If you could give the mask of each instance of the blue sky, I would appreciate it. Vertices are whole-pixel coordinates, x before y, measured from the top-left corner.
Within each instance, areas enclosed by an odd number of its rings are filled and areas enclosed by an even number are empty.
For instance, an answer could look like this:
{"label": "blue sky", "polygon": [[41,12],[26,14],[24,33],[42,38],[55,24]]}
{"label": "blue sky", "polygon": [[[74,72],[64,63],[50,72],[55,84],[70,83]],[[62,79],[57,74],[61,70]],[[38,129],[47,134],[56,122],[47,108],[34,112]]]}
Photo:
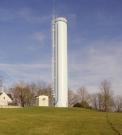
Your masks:
{"label": "blue sky", "polygon": [[[77,89],[81,86],[86,86],[89,92],[96,92],[99,88],[100,82],[106,79],[110,81],[115,94],[122,94],[122,0],[56,0],[56,15],[66,17],[68,20],[68,45],[69,87],[71,89]],[[52,16],[53,0],[0,0],[0,76],[3,76],[5,85],[10,85],[20,80],[29,81],[27,82],[36,81],[44,81],[50,84],[52,79],[51,74],[51,53],[52,49],[51,42],[51,20]]]}

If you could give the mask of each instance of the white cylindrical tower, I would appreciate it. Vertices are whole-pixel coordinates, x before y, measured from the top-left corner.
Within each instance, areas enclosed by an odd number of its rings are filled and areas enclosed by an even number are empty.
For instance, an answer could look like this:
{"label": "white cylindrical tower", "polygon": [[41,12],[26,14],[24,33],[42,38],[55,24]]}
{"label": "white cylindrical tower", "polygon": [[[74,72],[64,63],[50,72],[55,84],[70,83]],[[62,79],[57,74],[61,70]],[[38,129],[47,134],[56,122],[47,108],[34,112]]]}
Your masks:
{"label": "white cylindrical tower", "polygon": [[54,84],[55,100],[55,106],[58,107],[68,107],[68,80],[67,63],[67,20],[65,18],[59,17],[54,19],[53,20],[53,36],[54,52]]}

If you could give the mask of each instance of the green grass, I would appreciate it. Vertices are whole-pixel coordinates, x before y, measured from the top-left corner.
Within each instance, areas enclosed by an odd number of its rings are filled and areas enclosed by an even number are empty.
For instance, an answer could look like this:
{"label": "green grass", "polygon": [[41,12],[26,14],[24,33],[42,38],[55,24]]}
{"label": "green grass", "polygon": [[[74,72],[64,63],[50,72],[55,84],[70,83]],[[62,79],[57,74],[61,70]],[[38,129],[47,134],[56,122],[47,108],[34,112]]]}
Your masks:
{"label": "green grass", "polygon": [[108,113],[108,118],[106,114],[107,113],[92,111],[83,109],[71,108],[67,109],[61,108],[21,108],[19,109],[0,109],[0,135],[118,135],[122,135],[122,113]]}

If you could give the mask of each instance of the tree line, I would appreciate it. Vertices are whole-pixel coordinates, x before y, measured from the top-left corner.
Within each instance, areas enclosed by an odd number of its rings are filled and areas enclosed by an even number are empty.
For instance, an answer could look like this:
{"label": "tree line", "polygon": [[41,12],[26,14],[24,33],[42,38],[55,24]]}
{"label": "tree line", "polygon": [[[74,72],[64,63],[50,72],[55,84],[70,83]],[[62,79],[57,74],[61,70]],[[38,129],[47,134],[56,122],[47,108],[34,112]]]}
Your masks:
{"label": "tree line", "polygon": [[52,94],[52,90],[51,85],[48,85],[45,83],[40,82],[36,83],[28,83],[24,82],[20,81],[22,82],[17,83],[7,90],[9,94],[10,93],[11,94],[13,101],[12,105],[18,105],[24,107],[31,106],[35,106],[36,97],[40,96],[41,95],[47,95],[49,98],[49,102],[51,106],[52,104],[53,98]]}
{"label": "tree line", "polygon": [[80,88],[76,91],[69,90],[69,106],[75,107],[79,107],[93,109],[100,111],[102,111],[106,112],[111,111],[122,112],[122,95],[115,96],[113,91],[112,90],[111,83],[109,81],[105,80],[103,81],[102,81],[98,92],[93,94],[88,93],[88,92],[85,87],[82,87]]}
{"label": "tree line", "polygon": [[[88,91],[85,86],[80,87],[78,90],[68,90],[68,101],[69,107],[77,107],[93,109],[106,112],[111,111],[121,112],[122,110],[122,97],[121,95],[117,96],[115,96],[113,91],[112,90],[111,84],[109,81],[105,80],[101,82],[98,92],[91,94]],[[15,105],[19,105],[23,107],[28,106],[34,106],[36,97],[42,95],[47,95],[49,98],[49,102],[50,106],[54,106],[54,100],[51,85],[45,84],[47,83],[42,82],[30,83],[21,82],[14,84],[12,87],[7,90],[12,96],[13,102],[12,104]]]}

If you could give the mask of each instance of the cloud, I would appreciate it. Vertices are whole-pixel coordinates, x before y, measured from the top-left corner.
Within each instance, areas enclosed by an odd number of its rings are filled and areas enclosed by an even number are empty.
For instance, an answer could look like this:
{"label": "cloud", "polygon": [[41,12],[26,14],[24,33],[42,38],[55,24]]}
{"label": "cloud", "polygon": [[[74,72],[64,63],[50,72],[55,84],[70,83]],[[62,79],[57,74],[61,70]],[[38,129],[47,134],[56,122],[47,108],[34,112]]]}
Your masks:
{"label": "cloud", "polygon": [[[88,41],[85,47],[81,45],[81,42],[80,40],[75,41],[78,43],[79,41],[80,43],[78,44],[79,46],[74,49],[70,50],[69,55],[69,87],[73,89],[77,89],[82,85],[86,86],[89,91],[90,92],[94,92],[98,91],[101,80],[102,81],[105,79],[111,81],[112,87],[116,95],[117,94],[122,93],[121,88],[122,90],[122,82],[121,84],[122,76],[122,47],[122,41],[117,39],[107,40]],[[7,83],[11,83],[10,84],[19,80],[30,81],[34,81],[43,80],[49,83],[51,82],[51,65],[45,64],[0,64],[0,74],[3,72],[6,77]],[[41,35],[41,33],[37,33],[37,35]]]}
{"label": "cloud", "polygon": [[27,45],[27,50],[30,51],[34,52],[32,51],[36,52],[40,49],[43,49],[40,47],[44,47],[49,44],[46,42],[48,41],[47,36],[48,35],[44,32],[35,32],[31,34],[28,35],[30,36],[28,36],[30,41],[33,41],[30,43],[34,43],[32,44],[28,46]]}
{"label": "cloud", "polygon": [[33,81],[37,81],[41,80],[42,82],[42,80],[47,82],[50,83],[51,81],[51,70],[50,72],[51,68],[50,65],[46,64],[0,64],[0,74],[3,74],[4,72],[5,78],[4,76],[6,83],[7,81],[7,85],[9,85],[16,82],[20,80],[25,81],[29,81],[29,82]]}
{"label": "cloud", "polygon": [[44,33],[40,32],[36,32],[31,36],[33,36],[33,40],[34,39],[42,44],[43,44],[46,39],[46,37]]}
{"label": "cloud", "polygon": [[79,48],[71,52],[69,58],[70,59],[69,68],[70,81],[69,81],[71,88],[75,88],[76,89],[81,86],[84,85],[87,87],[88,87],[89,91],[94,92],[99,89],[100,82],[106,79],[110,81],[111,81],[113,89],[115,92],[116,93],[122,93],[121,89],[122,89],[121,81],[122,79],[122,59],[121,61],[122,55],[122,41],[119,41],[115,39],[111,40],[105,41],[94,41],[87,43],[86,47],[84,48],[81,46],[79,46]]}

